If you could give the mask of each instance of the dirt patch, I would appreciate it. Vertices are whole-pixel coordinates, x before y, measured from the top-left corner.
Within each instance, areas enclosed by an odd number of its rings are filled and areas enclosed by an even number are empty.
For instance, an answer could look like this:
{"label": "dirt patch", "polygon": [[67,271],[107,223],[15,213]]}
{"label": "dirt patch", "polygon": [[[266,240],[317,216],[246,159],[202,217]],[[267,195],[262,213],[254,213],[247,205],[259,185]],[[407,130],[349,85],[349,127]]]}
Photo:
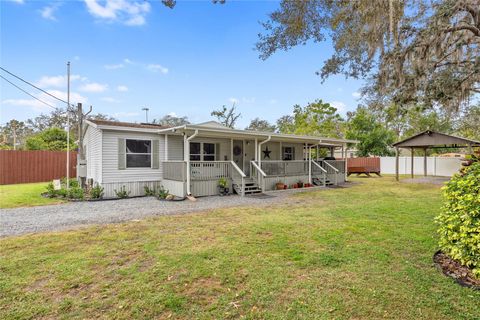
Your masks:
{"label": "dirt patch", "polygon": [[202,305],[210,305],[216,302],[218,298],[226,290],[222,286],[220,280],[213,278],[207,277],[209,278],[202,278],[196,279],[192,282],[185,285],[185,290],[182,292],[186,295],[193,301]]}
{"label": "dirt patch", "polygon": [[462,265],[457,261],[451,258],[445,254],[440,251],[434,253],[433,260],[436,266],[447,276],[453,278],[456,282],[462,286],[468,287],[476,290],[480,290],[480,279],[474,277],[472,270],[467,267]]}

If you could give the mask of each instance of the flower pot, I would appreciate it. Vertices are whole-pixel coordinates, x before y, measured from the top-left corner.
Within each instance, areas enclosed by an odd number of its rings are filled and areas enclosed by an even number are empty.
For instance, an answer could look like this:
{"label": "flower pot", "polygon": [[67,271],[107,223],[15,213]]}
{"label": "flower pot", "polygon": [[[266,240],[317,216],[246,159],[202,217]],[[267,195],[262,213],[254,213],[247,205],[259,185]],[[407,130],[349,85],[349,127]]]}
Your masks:
{"label": "flower pot", "polygon": [[278,183],[276,183],[276,190],[283,190],[284,188],[284,184],[280,182]]}

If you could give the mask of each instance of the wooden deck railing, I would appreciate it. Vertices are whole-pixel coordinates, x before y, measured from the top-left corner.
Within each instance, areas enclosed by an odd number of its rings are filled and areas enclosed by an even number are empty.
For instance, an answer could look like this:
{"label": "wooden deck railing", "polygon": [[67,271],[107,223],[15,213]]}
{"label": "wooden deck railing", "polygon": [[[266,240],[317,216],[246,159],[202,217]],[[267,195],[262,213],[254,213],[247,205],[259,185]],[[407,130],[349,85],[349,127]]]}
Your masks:
{"label": "wooden deck railing", "polygon": [[231,177],[231,165],[230,161],[190,161],[190,172],[191,180],[217,180],[221,178],[226,178]]}
{"label": "wooden deck railing", "polygon": [[182,161],[168,161],[162,163],[163,167],[163,178],[167,180],[180,181],[185,181],[186,179],[186,162]]}

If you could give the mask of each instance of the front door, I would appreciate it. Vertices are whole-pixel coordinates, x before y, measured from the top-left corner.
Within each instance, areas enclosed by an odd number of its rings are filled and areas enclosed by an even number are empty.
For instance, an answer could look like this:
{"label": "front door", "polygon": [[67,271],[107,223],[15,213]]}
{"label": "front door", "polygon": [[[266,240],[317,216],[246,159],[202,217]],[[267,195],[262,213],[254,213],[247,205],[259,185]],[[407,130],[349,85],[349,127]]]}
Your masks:
{"label": "front door", "polygon": [[244,156],[243,140],[234,140],[233,143],[233,160],[239,168],[243,171],[244,165],[243,166],[244,162],[243,160],[244,158],[243,154]]}
{"label": "front door", "polygon": [[249,140],[245,141],[244,154],[244,169],[245,167],[244,173],[248,176],[250,176],[250,162],[254,160],[255,160],[255,142],[253,141],[247,141]]}

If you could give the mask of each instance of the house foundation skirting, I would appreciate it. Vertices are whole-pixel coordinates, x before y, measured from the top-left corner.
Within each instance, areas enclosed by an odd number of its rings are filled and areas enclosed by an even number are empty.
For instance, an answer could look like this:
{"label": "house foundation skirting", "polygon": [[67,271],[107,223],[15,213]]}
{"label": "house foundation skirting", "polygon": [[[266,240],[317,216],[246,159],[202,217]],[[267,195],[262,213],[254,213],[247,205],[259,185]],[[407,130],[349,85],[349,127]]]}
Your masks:
{"label": "house foundation skirting", "polygon": [[126,182],[122,182],[102,183],[101,185],[104,189],[104,198],[113,198],[117,197],[115,191],[115,190],[119,191],[124,185],[126,190],[130,192],[129,196],[132,197],[137,196],[141,196],[145,195],[145,186],[147,186],[151,189],[158,189],[162,185],[162,181],[155,180],[157,181],[142,181]]}

